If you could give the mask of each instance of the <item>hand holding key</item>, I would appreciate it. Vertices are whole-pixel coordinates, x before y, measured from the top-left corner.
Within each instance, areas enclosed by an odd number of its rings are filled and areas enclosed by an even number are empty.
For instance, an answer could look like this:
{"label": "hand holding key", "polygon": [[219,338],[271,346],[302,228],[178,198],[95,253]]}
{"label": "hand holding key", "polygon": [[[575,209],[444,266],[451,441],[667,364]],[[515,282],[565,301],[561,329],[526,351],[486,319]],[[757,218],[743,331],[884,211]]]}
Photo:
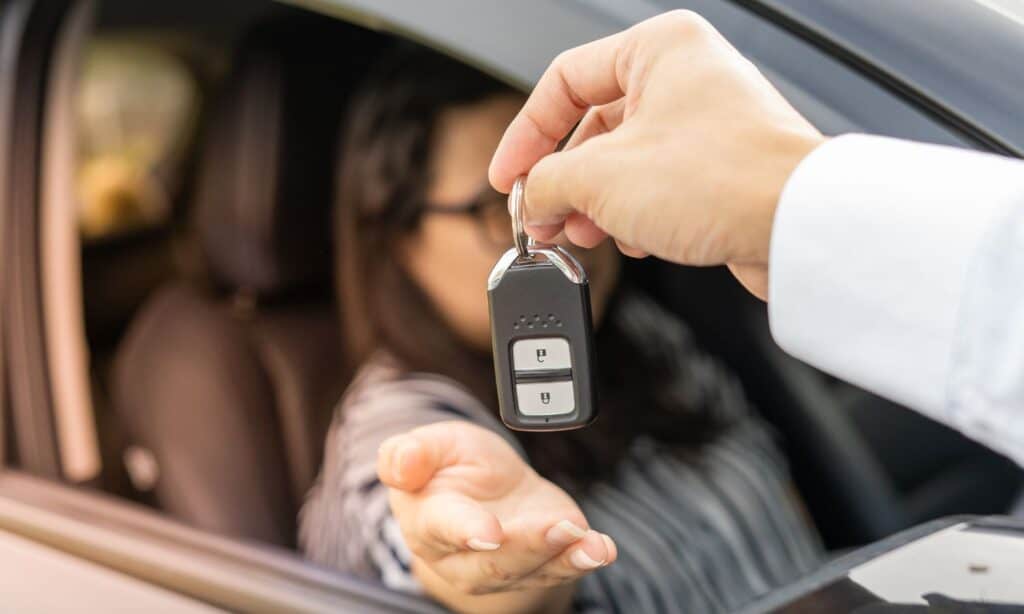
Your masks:
{"label": "hand holding key", "polygon": [[[547,241],[563,228],[570,241],[589,248],[610,234],[627,254],[651,253],[674,262],[695,265],[728,264],[749,290],[762,297],[766,294],[768,249],[775,209],[784,184],[799,162],[824,140],[820,133],[795,111],[753,65],[737,52],[710,24],[691,12],[675,11],[650,19],[622,32],[562,53],[549,67],[498,146],[489,171],[493,187],[507,193],[517,175],[529,174],[526,190],[526,215],[532,237]],[[564,152],[551,152],[580,121]]]}
{"label": "hand holding key", "polygon": [[498,434],[464,421],[435,423],[386,440],[379,450],[378,476],[390,489],[391,509],[415,558],[413,571],[431,594],[445,603],[465,603],[465,594],[484,595],[478,599],[491,599],[485,608],[503,612],[553,610],[551,599],[567,598],[569,591],[552,594],[550,588],[568,584],[591,571],[614,562],[617,552],[611,538],[590,529],[581,511],[569,495],[537,474]]}

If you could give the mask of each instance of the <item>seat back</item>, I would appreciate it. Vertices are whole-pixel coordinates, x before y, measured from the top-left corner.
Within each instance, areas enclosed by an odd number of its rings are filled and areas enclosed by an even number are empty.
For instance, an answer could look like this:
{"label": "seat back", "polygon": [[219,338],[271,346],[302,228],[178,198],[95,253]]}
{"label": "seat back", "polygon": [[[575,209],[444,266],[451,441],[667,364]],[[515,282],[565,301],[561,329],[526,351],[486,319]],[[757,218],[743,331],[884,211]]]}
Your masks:
{"label": "seat back", "polygon": [[340,341],[332,299],[330,222],[335,145],[348,91],[358,82],[376,43],[375,34],[315,16],[294,16],[258,26],[241,41],[230,73],[207,122],[199,164],[195,204],[196,232],[209,276],[201,283],[177,278],[149,297],[119,346],[113,372],[114,405],[131,441],[129,474],[140,474],[138,458],[147,469],[146,485],[158,506],[192,525],[229,535],[293,546],[297,510],[316,473],[327,423],[348,375],[340,370]]}

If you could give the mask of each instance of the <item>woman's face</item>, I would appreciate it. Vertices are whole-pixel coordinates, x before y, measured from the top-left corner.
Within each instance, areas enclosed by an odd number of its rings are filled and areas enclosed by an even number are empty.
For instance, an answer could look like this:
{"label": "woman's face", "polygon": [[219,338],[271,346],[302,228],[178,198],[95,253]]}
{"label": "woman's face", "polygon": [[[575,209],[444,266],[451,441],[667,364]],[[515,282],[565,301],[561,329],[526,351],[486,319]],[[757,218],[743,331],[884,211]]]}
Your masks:
{"label": "woman's face", "polygon": [[[513,245],[511,225],[503,199],[486,198],[489,207],[498,206],[507,226],[505,243],[499,245],[491,237],[495,232],[485,232],[479,218],[472,215],[456,215],[426,212],[419,226],[401,241],[402,261],[407,271],[428,296],[455,332],[463,339],[479,349],[490,348],[490,332],[486,288],[489,272],[502,253]],[[524,102],[520,96],[502,95],[475,104],[450,108],[439,116],[430,158],[432,182],[428,190],[429,207],[433,209],[456,209],[490,191],[487,180],[488,164],[504,130]],[[593,249],[569,248],[585,267],[589,277],[593,312],[596,320],[600,319],[619,272],[618,254],[613,245],[607,241]],[[569,246],[562,236],[555,243]]]}

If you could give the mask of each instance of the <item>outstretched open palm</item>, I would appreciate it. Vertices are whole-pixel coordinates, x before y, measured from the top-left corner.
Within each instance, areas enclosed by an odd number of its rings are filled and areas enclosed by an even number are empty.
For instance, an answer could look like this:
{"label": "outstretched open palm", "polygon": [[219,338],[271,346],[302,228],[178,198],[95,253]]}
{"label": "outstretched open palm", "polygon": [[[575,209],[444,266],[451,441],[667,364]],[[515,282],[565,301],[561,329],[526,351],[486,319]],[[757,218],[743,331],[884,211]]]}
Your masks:
{"label": "outstretched open palm", "polygon": [[610,537],[591,530],[581,510],[567,493],[535,472],[502,437],[486,429],[461,420],[428,425],[387,440],[380,448],[377,473],[390,490],[391,507],[418,565],[423,565],[464,593],[475,594],[551,586],[569,582],[615,560],[616,548]]}

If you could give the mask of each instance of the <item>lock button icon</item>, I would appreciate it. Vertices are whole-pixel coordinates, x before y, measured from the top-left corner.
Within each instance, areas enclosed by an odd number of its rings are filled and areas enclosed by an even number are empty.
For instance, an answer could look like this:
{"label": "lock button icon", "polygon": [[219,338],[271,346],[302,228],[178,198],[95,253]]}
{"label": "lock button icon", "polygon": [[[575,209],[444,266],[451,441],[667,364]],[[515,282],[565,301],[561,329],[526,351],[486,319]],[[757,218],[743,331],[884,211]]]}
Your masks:
{"label": "lock button icon", "polygon": [[532,416],[552,416],[568,414],[575,410],[576,404],[575,400],[574,383],[571,378],[540,381],[519,381],[515,387],[517,408],[523,415]]}

